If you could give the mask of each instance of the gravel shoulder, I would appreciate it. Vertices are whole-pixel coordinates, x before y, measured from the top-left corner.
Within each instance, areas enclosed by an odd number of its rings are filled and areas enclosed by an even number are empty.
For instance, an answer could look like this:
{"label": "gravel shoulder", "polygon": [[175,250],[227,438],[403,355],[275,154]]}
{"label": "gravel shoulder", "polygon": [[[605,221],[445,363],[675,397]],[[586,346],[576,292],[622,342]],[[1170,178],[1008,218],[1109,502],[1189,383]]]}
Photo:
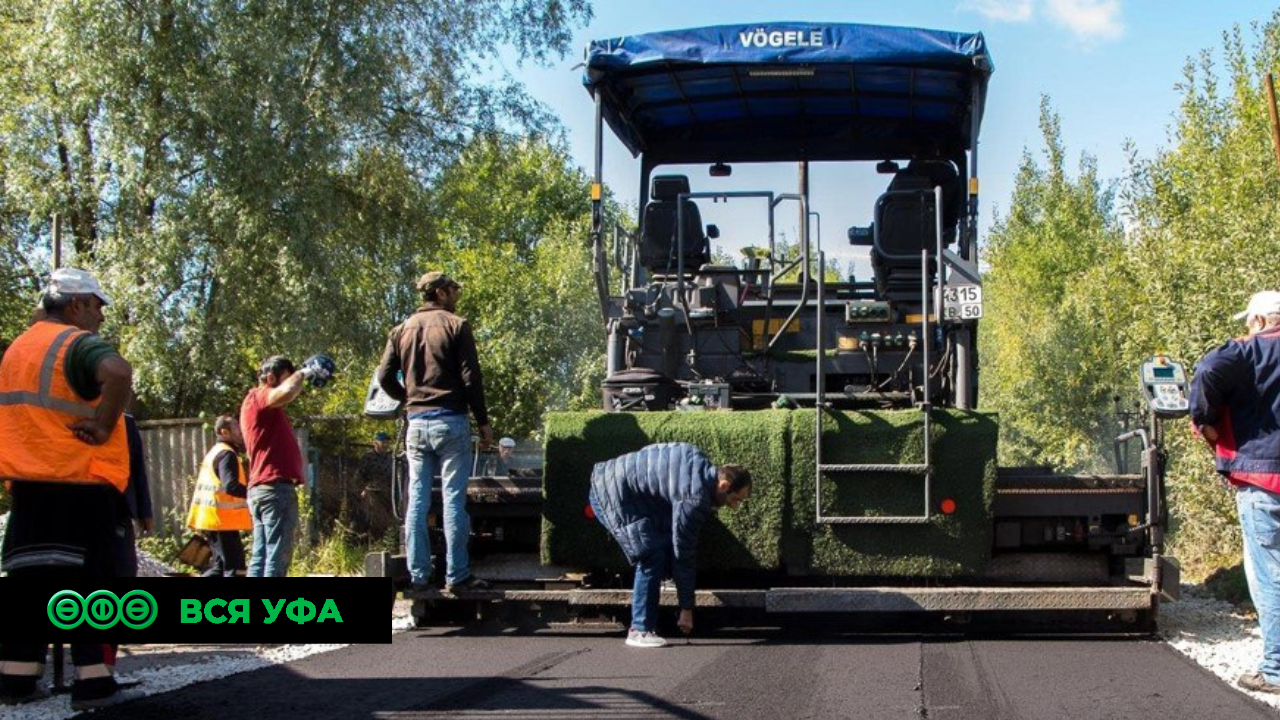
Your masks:
{"label": "gravel shoulder", "polygon": [[1182,597],[1179,601],[1162,605],[1160,609],[1160,636],[1171,646],[1236,689],[1274,708],[1280,709],[1280,695],[1248,692],[1235,686],[1235,681],[1242,674],[1256,669],[1262,657],[1262,640],[1255,613],[1243,611],[1226,602],[1209,597],[1199,586],[1182,586]]}

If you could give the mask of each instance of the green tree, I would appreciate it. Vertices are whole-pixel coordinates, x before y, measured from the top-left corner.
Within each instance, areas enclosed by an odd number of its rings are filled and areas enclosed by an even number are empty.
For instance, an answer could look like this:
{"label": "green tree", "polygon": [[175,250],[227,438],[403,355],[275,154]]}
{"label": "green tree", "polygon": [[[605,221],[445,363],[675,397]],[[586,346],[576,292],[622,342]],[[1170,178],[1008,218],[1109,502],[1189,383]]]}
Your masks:
{"label": "green tree", "polygon": [[[1133,158],[1127,205],[1133,219],[1126,271],[1135,286],[1135,304],[1122,357],[1131,362],[1155,347],[1191,364],[1226,339],[1244,333],[1242,324],[1232,319],[1254,291],[1280,288],[1280,181],[1272,145],[1264,80],[1280,63],[1280,12],[1253,28],[1252,41],[1238,28],[1224,34],[1220,53],[1205,51],[1185,65],[1180,110],[1171,130],[1171,145],[1148,159]],[[1180,429],[1171,436],[1170,499],[1178,524],[1173,549],[1187,562],[1193,576],[1239,562],[1240,552],[1233,496],[1213,472],[1211,455],[1200,441]]]}
{"label": "green tree", "polygon": [[[170,0],[75,3],[50,0],[13,0],[0,9],[0,235],[0,287],[36,288],[48,264],[16,262],[49,238],[47,218],[59,211],[69,224],[68,262],[98,270],[117,299],[108,327],[137,368],[137,385],[146,411],[157,416],[224,409],[239,399],[261,357],[279,351],[299,357],[324,348],[345,367],[365,356],[411,295],[402,283],[434,249],[438,239],[429,202],[435,180],[476,133],[502,129],[519,133],[553,129],[556,122],[510,78],[494,75],[490,60],[497,45],[513,45],[523,57],[537,62],[566,51],[572,27],[591,16],[587,0],[426,0],[355,2],[348,0]],[[31,294],[18,304],[0,304],[1,328],[21,327]]]}
{"label": "green tree", "polygon": [[[604,337],[591,272],[589,249],[589,178],[571,162],[565,147],[537,137],[518,138],[496,133],[477,136],[452,165],[444,168],[427,203],[433,210],[433,228],[440,238],[429,253],[418,255],[400,277],[391,281],[400,296],[377,332],[378,344],[352,363],[347,382],[324,398],[326,412],[346,412],[363,393],[382,351],[387,329],[407,317],[419,303],[412,283],[423,271],[444,270],[465,285],[457,312],[470,320],[475,330],[491,419],[497,433],[528,437],[540,427],[543,413],[551,409],[575,409],[598,404],[598,387],[603,374]],[[611,198],[606,202],[612,217],[619,212]]]}
{"label": "green tree", "polygon": [[984,283],[990,314],[982,323],[982,403],[1001,414],[1001,461],[1011,464],[1038,462],[1077,468],[1095,466],[1115,426],[1111,397],[1121,379],[1113,362],[1115,327],[1098,321],[1110,311],[1096,303],[1100,289],[1112,290],[1111,265],[1123,253],[1122,233],[1113,208],[1113,195],[1099,180],[1094,159],[1083,155],[1075,180],[1065,170],[1066,151],[1057,117],[1046,98],[1041,101],[1041,129],[1044,142],[1043,163],[1030,153],[1024,153],[1008,215],[996,217],[984,256],[989,267]]}
{"label": "green tree", "polygon": [[[598,404],[598,386],[603,374],[604,337],[591,269],[589,235],[589,177],[571,164],[566,149],[538,139],[515,140],[495,135],[478,138],[441,177],[438,208],[441,236],[450,240],[442,245],[439,264],[477,282],[467,284],[460,310],[475,321],[495,427],[503,432],[525,435],[540,427],[542,414],[549,409],[566,409]],[[609,216],[617,218],[619,209],[608,199]]]}
{"label": "green tree", "polygon": [[[989,316],[984,322],[983,402],[1001,412],[1003,461],[1036,462],[1069,467],[1087,466],[1110,450],[1108,399],[1113,387],[1128,403],[1135,394],[1135,370],[1145,358],[1160,350],[1188,364],[1244,329],[1232,317],[1258,289],[1276,289],[1280,271],[1280,177],[1272,151],[1264,78],[1280,64],[1280,12],[1254,27],[1251,41],[1238,28],[1224,34],[1221,52],[1204,51],[1185,65],[1180,109],[1171,129],[1169,146],[1144,159],[1130,149],[1130,171],[1120,197],[1124,228],[1118,227],[1111,201],[1087,160],[1077,181],[1067,180],[1061,170],[1064,153],[1055,117],[1041,113],[1046,142],[1046,167],[1027,156],[1019,173],[1010,214],[996,222],[987,256]],[[1240,552],[1232,494],[1214,473],[1210,452],[1182,423],[1167,427],[1169,498],[1175,526],[1170,545],[1192,579],[1239,562]]]}

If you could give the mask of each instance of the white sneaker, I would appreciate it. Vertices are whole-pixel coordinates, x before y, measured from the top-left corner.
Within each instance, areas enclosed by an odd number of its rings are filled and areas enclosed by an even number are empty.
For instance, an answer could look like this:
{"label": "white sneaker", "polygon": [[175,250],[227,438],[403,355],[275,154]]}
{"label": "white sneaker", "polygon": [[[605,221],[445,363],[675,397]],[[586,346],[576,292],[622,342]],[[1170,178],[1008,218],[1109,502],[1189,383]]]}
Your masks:
{"label": "white sneaker", "polygon": [[634,647],[649,648],[659,648],[667,646],[667,641],[654,633],[630,630],[626,641],[626,645]]}

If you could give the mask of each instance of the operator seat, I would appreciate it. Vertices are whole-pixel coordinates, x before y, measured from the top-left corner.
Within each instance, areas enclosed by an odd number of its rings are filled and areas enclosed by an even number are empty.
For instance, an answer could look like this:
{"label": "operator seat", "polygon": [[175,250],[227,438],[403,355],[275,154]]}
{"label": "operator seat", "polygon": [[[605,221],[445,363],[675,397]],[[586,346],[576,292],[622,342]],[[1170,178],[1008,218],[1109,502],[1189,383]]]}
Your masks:
{"label": "operator seat", "polygon": [[935,198],[934,187],[941,186],[943,193],[943,246],[948,246],[955,240],[959,210],[957,202],[958,174],[954,165],[948,161],[928,160],[915,160],[895,175],[886,192],[877,201],[874,213],[874,240],[871,255],[877,295],[892,300],[914,300],[921,296],[921,250],[929,251],[930,261],[929,271],[931,280],[936,268]]}
{"label": "operator seat", "polygon": [[676,272],[678,265],[677,249],[678,245],[677,231],[678,209],[683,204],[684,242],[684,264],[687,272],[692,272],[710,261],[710,248],[698,207],[692,200],[677,201],[679,194],[691,192],[688,177],[683,175],[661,175],[653,177],[651,185],[651,201],[645,206],[640,231],[640,262],[650,273],[667,274]]}

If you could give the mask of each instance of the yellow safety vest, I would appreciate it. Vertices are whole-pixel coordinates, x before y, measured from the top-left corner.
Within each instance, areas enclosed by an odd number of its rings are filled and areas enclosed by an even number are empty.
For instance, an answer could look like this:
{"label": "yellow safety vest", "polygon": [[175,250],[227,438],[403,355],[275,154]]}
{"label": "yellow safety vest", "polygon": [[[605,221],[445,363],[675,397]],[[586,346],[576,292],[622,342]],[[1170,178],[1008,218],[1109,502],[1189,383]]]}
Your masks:
{"label": "yellow safety vest", "polygon": [[[188,515],[187,524],[192,529],[208,531],[230,531],[249,530],[253,527],[246,500],[222,492],[222,483],[214,465],[217,458],[225,451],[236,452],[232,446],[224,442],[218,442],[206,455],[201,465]],[[247,485],[243,465],[237,455],[236,462],[238,480],[243,485]]]}
{"label": "yellow safety vest", "polygon": [[42,321],[34,324],[14,341],[0,360],[0,459],[0,479],[6,480],[91,484],[110,484],[123,493],[129,478],[129,454],[124,421],[119,421],[107,441],[101,445],[90,445],[77,438],[67,426],[77,421],[94,417],[100,400],[86,401],[73,390],[66,378],[65,365],[67,351],[76,339],[90,333],[72,326],[50,321]]}

